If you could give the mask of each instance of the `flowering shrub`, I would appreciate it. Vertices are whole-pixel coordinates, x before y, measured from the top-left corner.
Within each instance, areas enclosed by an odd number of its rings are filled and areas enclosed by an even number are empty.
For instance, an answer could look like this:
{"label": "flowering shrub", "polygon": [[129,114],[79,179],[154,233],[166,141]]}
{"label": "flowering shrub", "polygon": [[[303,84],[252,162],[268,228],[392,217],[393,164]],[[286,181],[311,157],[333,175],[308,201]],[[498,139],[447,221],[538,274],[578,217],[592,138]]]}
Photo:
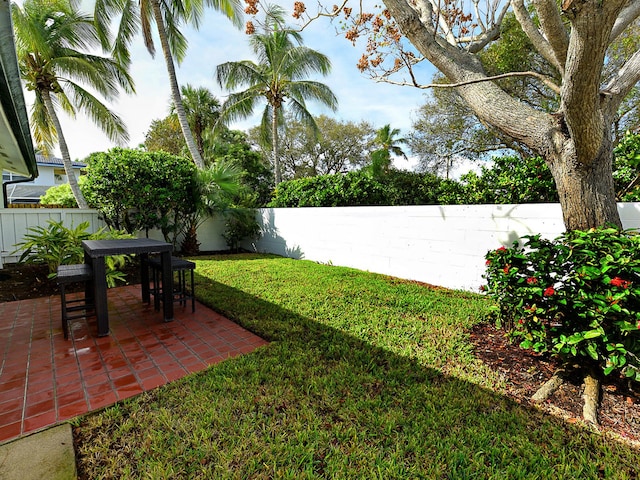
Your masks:
{"label": "flowering shrub", "polygon": [[640,235],[630,231],[620,231],[612,227],[587,230],[568,232],[552,241],[543,239],[538,235],[524,237],[525,243],[522,248],[516,241],[512,248],[501,247],[486,254],[486,275],[487,285],[482,287],[497,303],[493,310],[498,325],[508,331],[511,337],[519,340],[522,348],[559,355],[565,362],[573,361],[591,365],[607,375],[617,371],[632,379],[640,382]]}

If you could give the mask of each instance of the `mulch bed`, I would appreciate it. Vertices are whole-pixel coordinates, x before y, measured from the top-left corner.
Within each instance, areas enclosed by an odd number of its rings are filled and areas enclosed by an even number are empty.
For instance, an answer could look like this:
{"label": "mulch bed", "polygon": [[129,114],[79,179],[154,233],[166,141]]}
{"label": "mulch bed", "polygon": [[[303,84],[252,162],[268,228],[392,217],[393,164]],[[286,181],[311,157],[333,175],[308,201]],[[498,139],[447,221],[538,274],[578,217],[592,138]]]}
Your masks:
{"label": "mulch bed", "polygon": [[[532,404],[530,399],[540,386],[549,379],[561,365],[556,359],[523,349],[509,341],[504,332],[489,324],[479,324],[472,329],[471,336],[477,357],[500,374],[505,381],[507,394],[519,403]],[[600,431],[609,432],[628,442],[640,447],[640,386],[618,376],[607,376],[603,382],[601,403],[598,413]],[[582,398],[583,388],[581,375],[570,375],[568,379],[541,407],[549,412],[562,417],[570,423],[579,422],[582,417]]]}

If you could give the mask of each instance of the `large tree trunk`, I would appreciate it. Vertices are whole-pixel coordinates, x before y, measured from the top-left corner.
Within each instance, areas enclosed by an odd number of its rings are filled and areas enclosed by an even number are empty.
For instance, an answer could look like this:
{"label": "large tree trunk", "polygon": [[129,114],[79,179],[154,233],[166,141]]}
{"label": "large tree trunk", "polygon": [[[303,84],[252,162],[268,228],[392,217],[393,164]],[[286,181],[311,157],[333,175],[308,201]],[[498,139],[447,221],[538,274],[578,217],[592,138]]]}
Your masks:
{"label": "large tree trunk", "polygon": [[79,187],[73,168],[67,144],[58,118],[49,93],[47,90],[41,92],[42,97],[48,113],[55,127],[64,167],[68,182],[70,186],[79,208],[87,209],[88,205]]}
{"label": "large tree trunk", "polygon": [[595,159],[588,164],[578,161],[575,151],[570,145],[562,151],[561,155],[547,160],[557,187],[565,225],[568,230],[584,230],[594,227],[611,224],[621,228],[622,226],[615,199],[615,191],[612,173],[612,145],[610,141],[606,141],[603,147]]}
{"label": "large tree trunk", "polygon": [[174,64],[169,45],[160,7],[158,0],[152,0],[153,11],[163,51],[168,73],[172,97],[181,128],[184,137],[189,151],[196,166],[200,169],[204,169],[204,162],[199,152],[188,122],[182,101]]}

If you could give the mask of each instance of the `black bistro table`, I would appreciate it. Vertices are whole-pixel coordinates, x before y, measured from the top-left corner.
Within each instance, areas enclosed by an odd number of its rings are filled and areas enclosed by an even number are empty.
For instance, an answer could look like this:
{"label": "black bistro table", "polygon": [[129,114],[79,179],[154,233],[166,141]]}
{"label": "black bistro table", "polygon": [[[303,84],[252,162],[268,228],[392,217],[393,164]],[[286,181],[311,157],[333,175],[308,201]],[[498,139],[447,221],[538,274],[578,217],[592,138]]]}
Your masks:
{"label": "black bistro table", "polygon": [[145,260],[150,253],[161,253],[162,272],[163,312],[165,322],[172,321],[174,314],[172,293],[173,289],[173,277],[171,269],[171,253],[173,249],[171,244],[156,240],[145,238],[128,239],[88,240],[81,241],[85,254],[85,263],[91,264],[93,271],[93,288],[91,293],[94,299],[98,328],[98,336],[108,336],[109,328],[105,258],[107,256],[125,254],[135,254],[141,256],[141,276],[142,298],[143,302],[149,302],[150,295],[149,290],[149,278]]}

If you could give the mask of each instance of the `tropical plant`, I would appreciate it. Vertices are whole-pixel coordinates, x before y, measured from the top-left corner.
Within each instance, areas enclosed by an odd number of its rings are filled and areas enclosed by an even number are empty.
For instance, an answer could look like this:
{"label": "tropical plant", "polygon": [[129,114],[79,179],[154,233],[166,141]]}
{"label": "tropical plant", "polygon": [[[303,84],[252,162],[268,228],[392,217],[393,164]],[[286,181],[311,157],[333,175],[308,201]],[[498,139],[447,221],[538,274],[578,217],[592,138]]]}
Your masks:
{"label": "tropical plant", "polygon": [[[640,381],[640,289],[637,284],[640,277],[640,236],[637,232],[621,231],[615,228],[600,228],[586,231],[571,230],[553,241],[543,239],[538,235],[526,237],[522,247],[516,241],[511,249],[503,247],[487,253],[486,291],[496,302],[494,313],[497,321],[523,348],[554,355],[562,360],[567,374],[575,363],[579,364],[587,386],[585,410],[585,418],[596,423],[595,407],[601,375],[622,374],[628,378]],[[548,389],[542,389],[536,399],[543,400],[542,392],[551,393]]]}
{"label": "tropical plant", "polygon": [[56,185],[51,187],[46,190],[44,195],[40,197],[40,203],[43,205],[53,205],[65,208],[75,208],[78,206],[70,186],[67,182],[66,184]]}
{"label": "tropical plant", "polygon": [[208,218],[225,213],[232,208],[233,197],[241,190],[240,177],[242,172],[235,162],[221,160],[197,172],[197,190],[195,208],[180,219],[181,231],[183,233],[182,250],[184,254],[195,254],[199,252],[199,245],[197,241],[197,228]]}
{"label": "tropical plant", "polygon": [[31,109],[31,124],[36,143],[43,152],[49,152],[56,142],[59,146],[70,187],[80,208],[87,208],[87,204],[79,188],[72,166],[70,154],[57,113],[58,107],[74,118],[77,111],[83,111],[113,141],[126,141],[128,137],[125,126],[121,119],[107,108],[91,91],[95,91],[109,102],[117,97],[119,87],[128,92],[133,92],[133,83],[125,68],[113,59],[90,54],[87,50],[100,46],[98,34],[94,26],[93,18],[78,11],[75,0],[26,0],[22,5],[12,4],[12,16],[16,40],[16,48],[21,74],[27,89],[35,92],[35,99]]}
{"label": "tropical plant", "polygon": [[[76,227],[65,227],[62,222],[48,220],[48,227],[38,226],[28,228],[29,233],[25,234],[23,242],[13,245],[17,248],[14,253],[22,251],[19,262],[30,263],[42,263],[47,265],[49,273],[48,278],[55,278],[57,267],[61,265],[78,264],[84,261],[84,251],[82,245],[82,240],[96,240],[118,238],[132,238],[132,236],[121,231],[103,228],[93,233],[88,232],[89,222],[83,222]],[[105,258],[107,285],[111,287],[115,286],[117,281],[125,282],[125,276],[121,269],[125,266],[130,257],[126,255],[117,255]]]}
{"label": "tropical plant", "polygon": [[400,129],[391,129],[391,125],[387,124],[376,132],[376,136],[374,140],[374,144],[380,147],[372,152],[371,157],[371,170],[374,176],[378,176],[384,173],[388,173],[391,167],[391,155],[400,156],[407,158],[406,154],[399,145],[408,143],[406,138],[396,138],[400,133]]}
{"label": "tropical plant", "polygon": [[[155,50],[151,27],[155,22],[167,68],[173,102],[178,119],[190,153],[197,167],[204,168],[204,163],[193,137],[180,93],[175,70],[174,58],[179,64],[186,55],[187,41],[179,27],[185,22],[197,29],[202,18],[205,6],[210,6],[224,14],[237,26],[241,25],[241,10],[238,0],[195,0],[191,1],[175,0],[166,2],[159,0],[142,0],[138,2],[114,0],[97,0],[95,4],[95,19],[103,46],[112,49],[113,54],[118,61],[127,66],[130,62],[129,46],[137,32],[141,32],[146,48],[153,57]],[[110,32],[110,26],[116,16],[119,16],[117,35],[112,43]]]}
{"label": "tropical plant", "polygon": [[306,106],[306,101],[310,99],[317,101],[335,110],[337,106],[337,99],[330,89],[322,83],[305,79],[310,74],[316,72],[326,76],[330,70],[330,61],[325,55],[302,45],[302,38],[299,32],[281,26],[278,8],[273,8],[271,17],[276,19],[272,22],[268,22],[266,32],[251,35],[250,44],[257,57],[257,63],[249,60],[225,63],[218,66],[216,72],[217,81],[224,89],[231,90],[246,86],[246,90],[230,94],[222,109],[221,120],[226,123],[238,119],[246,118],[252,114],[257,103],[262,99],[267,100],[261,123],[261,142],[271,148],[275,185],[279,184],[282,178],[278,140],[278,130],[284,126],[283,110],[286,105],[291,114],[297,119],[309,125],[316,135],[318,131],[316,123]]}
{"label": "tropical plant", "polygon": [[[191,131],[193,134],[199,152],[202,158],[205,159],[205,152],[204,139],[207,134],[211,134],[216,123],[219,117],[221,105],[218,99],[206,87],[200,87],[196,88],[188,84],[181,88],[183,105]],[[174,103],[171,107],[171,114],[177,114],[177,110]]]}
{"label": "tropical plant", "polygon": [[225,216],[225,230],[222,235],[232,252],[239,252],[239,242],[246,239],[257,240],[263,235],[261,229],[256,219],[256,210],[251,208],[245,208],[239,207],[230,210]]}
{"label": "tropical plant", "polygon": [[240,203],[255,207],[265,206],[271,198],[273,189],[273,173],[261,152],[254,149],[247,139],[247,134],[243,132],[224,128],[216,133],[215,142],[210,146],[206,155],[215,162],[222,161],[235,163],[241,169],[240,182],[246,189],[252,192],[253,201],[246,203],[248,199],[243,199]]}

